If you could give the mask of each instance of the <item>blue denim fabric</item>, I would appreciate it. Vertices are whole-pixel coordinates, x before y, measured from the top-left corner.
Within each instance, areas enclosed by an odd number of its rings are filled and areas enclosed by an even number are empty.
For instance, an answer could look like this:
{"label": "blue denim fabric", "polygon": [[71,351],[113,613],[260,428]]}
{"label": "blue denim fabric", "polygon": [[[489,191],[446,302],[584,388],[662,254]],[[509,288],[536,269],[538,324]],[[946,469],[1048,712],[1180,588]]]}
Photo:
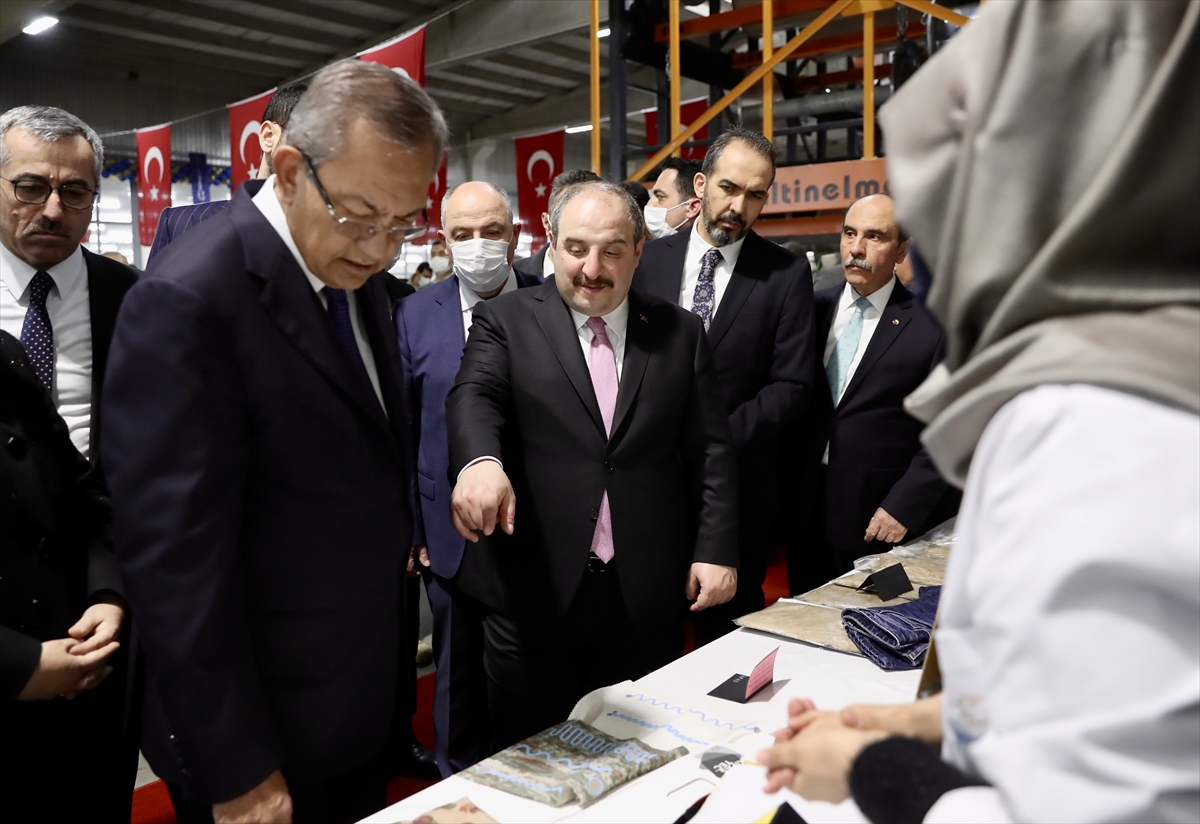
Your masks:
{"label": "blue denim fabric", "polygon": [[841,613],[843,626],[848,635],[868,659],[884,670],[905,670],[918,668],[923,664],[939,602],[941,586],[921,587],[918,599],[896,606],[884,606],[869,608],[846,608]]}

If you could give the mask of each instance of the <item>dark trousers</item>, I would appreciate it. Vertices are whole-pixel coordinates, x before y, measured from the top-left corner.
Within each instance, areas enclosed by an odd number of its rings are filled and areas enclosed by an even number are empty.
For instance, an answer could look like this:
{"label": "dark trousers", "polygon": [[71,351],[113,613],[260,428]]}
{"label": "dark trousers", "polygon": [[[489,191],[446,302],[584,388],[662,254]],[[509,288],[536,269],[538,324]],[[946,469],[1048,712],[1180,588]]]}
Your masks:
{"label": "dark trousers", "polygon": [[[783,529],[789,589],[791,595],[799,595],[826,584],[839,573],[834,551],[827,538],[825,512],[825,500],[827,485],[827,466],[821,465],[817,470],[810,497],[796,502],[799,527]],[[851,558],[850,569],[854,565]]]}
{"label": "dark trousers", "polygon": [[80,821],[121,824],[129,823],[137,763],[137,749],[122,737],[126,690],[124,661],[117,661],[115,670],[102,685],[69,701],[61,698],[32,702],[12,701],[0,711],[0,740],[8,754],[7,766],[0,770],[0,819],[5,821],[54,822]]}
{"label": "dark trousers", "polygon": [[752,510],[743,506],[744,520],[739,526],[739,563],[737,589],[733,597],[727,602],[696,613],[691,613],[697,646],[702,646],[737,629],[735,619],[763,609],[766,604],[762,588],[766,575],[766,554],[771,532],[772,520],[766,514],[755,515]]}
{"label": "dark trousers", "polygon": [[484,620],[485,642],[484,661],[488,679],[488,699],[492,731],[492,752],[500,750],[566,719],[580,698],[594,690],[628,679],[633,680],[676,659],[682,650],[678,626],[653,631],[634,627],[623,604],[613,560],[607,568],[593,560],[564,619],[552,627],[526,625],[492,612]]}
{"label": "dark trousers", "polygon": [[490,733],[487,706],[487,680],[483,665],[484,632],[482,608],[469,598],[455,592],[454,583],[428,571],[423,575],[433,620],[433,644],[436,666],[433,708],[435,736],[435,754],[442,776],[447,777],[468,767],[490,754]]}
{"label": "dark trousers", "polygon": [[417,577],[407,577],[403,580],[404,594],[404,615],[400,640],[398,680],[392,722],[384,752],[394,759],[403,757],[409,749],[413,740],[412,719],[416,709],[416,672],[415,659],[420,633],[419,601],[421,590],[421,579]]}
{"label": "dark trousers", "polygon": [[[386,807],[386,777],[381,758],[374,758],[368,763],[341,775],[331,778],[317,779],[290,774],[285,770],[284,775],[293,804],[293,824],[351,824]],[[194,801],[185,796],[180,785],[167,784],[179,824],[213,824],[212,804]]]}

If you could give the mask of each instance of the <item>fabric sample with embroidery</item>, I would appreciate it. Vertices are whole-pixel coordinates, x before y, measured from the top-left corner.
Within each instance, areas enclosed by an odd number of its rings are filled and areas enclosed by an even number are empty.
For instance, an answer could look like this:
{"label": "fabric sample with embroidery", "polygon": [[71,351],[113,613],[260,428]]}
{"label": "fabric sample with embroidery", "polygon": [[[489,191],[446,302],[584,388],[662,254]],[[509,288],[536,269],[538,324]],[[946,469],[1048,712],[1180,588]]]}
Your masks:
{"label": "fabric sample with embroidery", "polygon": [[583,722],[571,720],[532,736],[478,763],[459,775],[464,778],[555,807],[578,803],[586,807],[610,791],[687,753],[685,746],[666,751],[650,747],[638,739],[616,739]]}

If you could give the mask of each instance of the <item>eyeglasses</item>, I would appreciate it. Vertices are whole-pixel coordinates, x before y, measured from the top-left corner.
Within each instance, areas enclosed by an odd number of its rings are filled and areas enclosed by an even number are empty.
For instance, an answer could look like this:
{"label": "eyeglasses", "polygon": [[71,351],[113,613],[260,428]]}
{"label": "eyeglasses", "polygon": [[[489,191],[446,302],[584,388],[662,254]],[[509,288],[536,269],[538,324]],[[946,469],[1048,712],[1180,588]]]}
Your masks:
{"label": "eyeglasses", "polygon": [[38,205],[46,203],[52,192],[57,192],[63,207],[76,210],[87,210],[93,206],[98,192],[78,184],[70,184],[54,187],[45,182],[34,180],[15,180],[0,178],[12,184],[15,199],[24,204]]}
{"label": "eyeglasses", "polygon": [[358,241],[372,238],[382,232],[390,242],[409,242],[423,237],[429,231],[427,209],[422,209],[419,222],[415,219],[405,221],[398,225],[386,228],[375,223],[345,216],[339,216],[336,209],[319,178],[313,161],[306,152],[301,152],[310,175],[328,212],[335,222],[336,230],[345,237]]}

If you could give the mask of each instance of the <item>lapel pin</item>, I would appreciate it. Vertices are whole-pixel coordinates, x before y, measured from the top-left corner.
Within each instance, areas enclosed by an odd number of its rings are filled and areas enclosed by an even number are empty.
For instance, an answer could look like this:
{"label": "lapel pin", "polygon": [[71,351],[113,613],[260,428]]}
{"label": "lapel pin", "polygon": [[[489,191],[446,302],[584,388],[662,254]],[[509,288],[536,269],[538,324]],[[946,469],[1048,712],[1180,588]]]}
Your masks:
{"label": "lapel pin", "polygon": [[639,313],[639,319],[643,322],[648,323],[648,319],[646,315],[642,313]]}
{"label": "lapel pin", "polygon": [[893,322],[892,320],[893,325],[899,325],[900,321],[897,319],[893,319]]}

